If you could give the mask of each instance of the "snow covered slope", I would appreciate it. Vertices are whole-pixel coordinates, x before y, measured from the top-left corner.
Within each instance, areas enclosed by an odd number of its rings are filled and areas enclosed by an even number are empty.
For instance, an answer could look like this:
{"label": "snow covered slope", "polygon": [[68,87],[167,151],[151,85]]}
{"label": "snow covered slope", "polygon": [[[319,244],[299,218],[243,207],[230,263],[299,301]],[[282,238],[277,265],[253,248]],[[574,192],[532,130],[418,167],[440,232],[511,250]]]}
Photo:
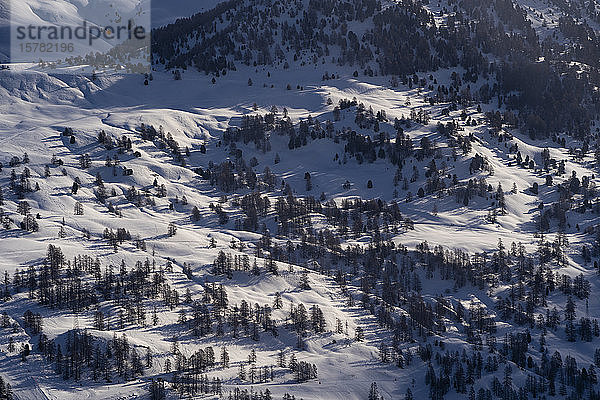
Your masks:
{"label": "snow covered slope", "polygon": [[423,399],[583,397],[599,390],[594,370],[598,365],[598,284],[598,157],[594,155],[597,118],[591,118],[590,133],[555,131],[536,134],[533,123],[522,125],[508,97],[485,96],[485,85],[493,87],[493,79],[458,66],[401,75],[384,75],[364,67],[294,56],[286,51],[288,66],[236,63],[235,70],[212,72],[158,68],[148,77],[126,75],[72,76],[28,72],[17,65],[0,73],[0,189],[0,269],[8,274],[0,283],[0,375],[19,399],[230,397],[260,393],[261,398],[346,399]]}

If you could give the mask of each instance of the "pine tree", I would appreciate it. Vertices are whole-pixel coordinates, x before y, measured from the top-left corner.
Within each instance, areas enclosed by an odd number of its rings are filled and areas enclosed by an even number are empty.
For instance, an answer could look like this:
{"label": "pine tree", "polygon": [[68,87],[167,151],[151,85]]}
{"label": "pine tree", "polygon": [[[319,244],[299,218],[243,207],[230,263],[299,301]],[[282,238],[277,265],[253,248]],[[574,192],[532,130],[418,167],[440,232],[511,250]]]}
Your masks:
{"label": "pine tree", "polygon": [[364,332],[362,328],[363,327],[357,326],[355,332],[355,341],[360,342],[362,342],[364,339]]}
{"label": "pine tree", "polygon": [[226,347],[223,347],[222,349],[221,356],[220,361],[221,359],[221,364],[223,368],[228,368],[229,366],[229,355]]}
{"label": "pine tree", "polygon": [[157,325],[159,321],[157,313],[156,306],[155,306],[153,310],[152,317],[152,323],[155,327]]}
{"label": "pine tree", "polygon": [[498,205],[498,208],[500,208],[502,215],[506,214],[506,204],[505,199],[504,192],[502,188],[501,183],[499,183],[497,189],[496,197]]}
{"label": "pine tree", "polygon": [[289,361],[288,368],[293,372],[295,372],[297,369],[298,365],[297,360],[295,354],[292,354]]}
{"label": "pine tree", "polygon": [[576,307],[574,302],[571,296],[569,296],[566,303],[565,310],[565,320],[570,321],[572,321],[571,322],[575,320],[576,311]]}
{"label": "pine tree", "polygon": [[151,400],[163,400],[167,397],[166,396],[164,381],[161,379],[152,379],[151,384],[150,392],[150,396]]}
{"label": "pine tree", "polygon": [[176,337],[174,337],[172,341],[171,348],[171,353],[175,356],[176,356],[180,353],[179,348],[178,341]]}
{"label": "pine tree", "polygon": [[22,363],[23,362],[25,362],[30,353],[31,350],[29,344],[27,343],[23,343],[21,349],[20,354]]}
{"label": "pine tree", "polygon": [[153,363],[152,354],[152,353],[149,347],[146,350],[146,354],[145,358],[146,362],[145,367],[147,368],[151,368]]}
{"label": "pine tree", "polygon": [[300,285],[299,285],[302,290],[310,290],[311,288],[310,284],[309,283],[308,274],[306,270],[303,270],[300,279]]}
{"label": "pine tree", "polygon": [[280,309],[283,307],[283,303],[282,298],[280,292],[276,292],[275,294],[275,298],[273,304],[273,308],[276,309]]}
{"label": "pine tree", "polygon": [[285,352],[284,354],[283,350],[280,350],[278,354],[278,366],[281,368],[285,368],[286,366],[286,361]]}
{"label": "pine tree", "polygon": [[470,387],[469,396],[469,400],[476,400],[476,396],[475,391],[473,387],[473,386]]}
{"label": "pine tree", "polygon": [[256,258],[255,257],[252,268],[251,273],[256,276],[260,275],[260,270],[258,266]]}
{"label": "pine tree", "polygon": [[172,237],[176,235],[177,229],[176,225],[172,222],[168,224],[168,232],[167,232],[169,237]]}
{"label": "pine tree", "polygon": [[200,220],[201,216],[200,212],[197,206],[194,206],[192,210],[192,217],[191,215],[192,220],[196,222]]}
{"label": "pine tree", "polygon": [[74,206],[74,214],[77,215],[84,215],[84,211],[82,203],[78,202],[76,202]]}
{"label": "pine tree", "polygon": [[373,382],[371,385],[369,393],[368,400],[379,400],[379,393],[378,388],[376,382]]}
{"label": "pine tree", "polygon": [[28,202],[26,201],[22,201],[18,203],[17,210],[21,215],[26,215],[30,212],[31,208]]}

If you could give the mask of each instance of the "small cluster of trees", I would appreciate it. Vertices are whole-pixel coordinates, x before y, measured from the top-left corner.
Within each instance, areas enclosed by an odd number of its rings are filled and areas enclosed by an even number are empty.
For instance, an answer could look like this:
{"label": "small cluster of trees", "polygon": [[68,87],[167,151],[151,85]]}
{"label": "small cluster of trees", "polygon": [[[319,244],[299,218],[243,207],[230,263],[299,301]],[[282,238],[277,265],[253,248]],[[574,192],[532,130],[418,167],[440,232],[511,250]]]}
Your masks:
{"label": "small cluster of trees", "polygon": [[45,335],[40,336],[38,348],[46,361],[54,364],[56,373],[60,375],[66,380],[72,379],[80,380],[87,376],[95,381],[101,379],[107,382],[111,382],[117,377],[127,380],[134,379],[144,374],[144,370],[152,367],[152,355],[148,347],[142,356],[137,347],[130,344],[125,334],[119,337],[115,333],[112,340],[105,341],[96,338],[86,330],[73,329],[67,331],[64,346],[54,340],[47,339]]}
{"label": "small cluster of trees", "polygon": [[13,395],[13,391],[11,385],[7,382],[0,376],[0,400],[12,400],[14,399]]}

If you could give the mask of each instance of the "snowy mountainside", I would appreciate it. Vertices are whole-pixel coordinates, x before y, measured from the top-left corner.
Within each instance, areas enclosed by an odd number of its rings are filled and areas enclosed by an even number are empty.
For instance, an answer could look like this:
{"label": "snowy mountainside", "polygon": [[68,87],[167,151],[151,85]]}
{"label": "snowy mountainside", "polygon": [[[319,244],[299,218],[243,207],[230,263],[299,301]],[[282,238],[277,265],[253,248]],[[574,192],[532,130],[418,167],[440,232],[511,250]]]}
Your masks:
{"label": "snowy mountainside", "polygon": [[[97,338],[125,334],[142,355],[148,346],[156,360],[135,382],[115,380],[106,394],[86,375],[86,395],[105,397],[126,390],[145,394],[151,377],[168,377],[164,370],[167,357],[175,364],[171,349],[173,333],[178,332],[183,354],[211,345],[218,353],[225,344],[235,367],[215,370],[212,376],[222,378],[224,391],[246,385],[239,381],[239,363],[253,347],[266,365],[275,365],[276,351],[296,352],[297,339],[285,325],[289,304],[320,305],[330,334],[310,334],[304,338],[306,349],[296,355],[318,366],[320,386],[316,380],[289,387],[286,369],[276,373],[270,391],[275,394],[291,393],[304,398],[320,398],[319,390],[326,390],[332,397],[364,398],[371,382],[377,382],[381,395],[397,399],[410,387],[415,395],[428,395],[422,381],[427,364],[420,360],[401,370],[379,362],[379,344],[394,334],[377,325],[375,317],[358,305],[361,291],[335,252],[319,261],[330,271],[345,270],[350,281],[341,288],[325,272],[313,271],[300,248],[293,255],[290,273],[287,261],[278,261],[279,276],[265,271],[268,252],[256,246],[263,240],[260,227],[255,233],[235,226],[245,215],[235,199],[251,190],[240,187],[241,192],[221,203],[226,193],[193,171],[233,158],[232,146],[223,143],[226,128],[242,126],[241,116],[267,114],[274,105],[296,121],[309,118],[334,121],[335,103],[355,97],[375,110],[386,110],[387,122],[379,123],[379,132],[395,133],[391,118],[409,117],[411,109],[430,109],[431,121],[404,126],[418,153],[423,136],[434,140],[441,155],[432,157],[465,184],[474,153],[487,157],[495,173],[480,171],[494,189],[483,197],[475,195],[467,207],[453,195],[427,194],[419,198],[417,189],[426,184],[425,171],[431,159],[410,156],[405,161],[416,166],[421,175],[405,189],[392,185],[396,167],[384,158],[360,164],[351,155],[342,163],[345,139],[309,138],[305,146],[289,150],[289,140],[273,132],[269,140],[271,149],[265,152],[251,143],[234,146],[248,161],[255,156],[259,174],[267,165],[279,180],[283,178],[297,196],[325,194],[325,200],[351,197],[374,198],[397,202],[403,216],[414,223],[413,230],[400,223],[397,235],[391,230],[385,235],[412,250],[424,241],[470,252],[494,251],[500,238],[506,243],[521,241],[531,252],[537,248],[535,216],[540,199],[549,204],[558,198],[554,187],[545,187],[539,172],[514,165],[514,156],[486,127],[484,115],[471,106],[467,115],[483,125],[462,128],[474,137],[471,151],[464,155],[460,150],[454,163],[451,149],[435,125],[461,119],[459,110],[443,116],[441,106],[431,108],[409,87],[390,88],[386,77],[354,80],[349,69],[339,74],[349,76],[314,86],[316,71],[304,67],[296,77],[303,90],[286,90],[288,75],[274,70],[270,77],[263,73],[239,72],[212,86],[204,75],[187,72],[181,81],[173,81],[169,74],[157,73],[148,88],[132,77],[97,82],[103,92],[79,92],[80,107],[29,100],[53,79],[41,75],[7,75],[2,86],[18,93],[2,112],[14,116],[4,126],[4,211],[13,222],[20,223],[18,196],[11,194],[8,161],[27,151],[30,161],[13,168],[20,173],[27,166],[32,187],[38,182],[41,189],[26,195],[33,216],[40,212],[39,231],[25,234],[13,223],[3,239],[2,265],[10,271],[41,265],[49,243],[60,247],[68,261],[82,252],[99,258],[102,268],[124,262],[130,268],[147,258],[162,267],[173,263],[166,282],[183,297],[188,288],[193,299],[200,300],[213,281],[223,285],[232,304],[245,298],[250,304],[271,304],[276,291],[282,294],[284,309],[272,313],[282,327],[276,340],[266,331],[256,343],[249,337],[240,342],[214,336],[195,339],[179,321],[179,309],[170,310],[158,300],[144,300],[148,315],[156,304],[159,320],[155,328],[147,316],[146,329],[132,323],[120,328],[118,307],[109,299],[97,304],[110,323],[109,331],[93,329],[96,306],[77,311],[78,324]],[[47,396],[65,398],[77,380],[61,383],[52,364],[34,352],[18,370],[3,372],[18,393],[35,398],[36,387],[17,372],[34,362],[47,373],[35,380]],[[18,322],[27,308],[44,315],[44,334],[59,339],[74,327],[74,313],[60,312],[61,317],[50,315],[23,291],[2,306]],[[455,284],[426,277],[423,270],[421,293],[432,302],[445,289],[455,307],[462,300],[466,309],[473,299],[496,313],[489,293],[468,285],[456,291]],[[560,270],[574,277],[584,271],[594,286],[593,272],[583,267],[578,250],[591,240],[573,225],[594,226],[595,214],[570,212],[567,231],[570,244],[567,265]],[[517,144],[522,154],[541,164],[539,153],[548,144],[552,158],[564,159],[567,176],[574,169],[580,177],[591,174],[586,163],[572,161],[565,149],[551,142],[537,143],[515,132],[510,145]],[[213,275],[212,265],[220,250],[233,255],[258,255],[259,275],[235,271],[230,278]],[[191,149],[184,166],[158,142],[140,139],[140,124],[162,127],[183,148]],[[498,182],[506,189],[507,214],[490,223],[487,219]],[[341,111],[333,129],[361,131],[356,121],[356,105]],[[133,148],[120,154],[117,147],[108,150],[97,141],[101,131],[114,138],[128,137]],[[449,343],[469,350],[462,324],[446,320]],[[117,245],[117,253],[102,235],[106,227],[114,231],[124,227],[133,238]],[[279,237],[277,219],[273,209],[260,219],[282,246],[296,235]],[[373,239],[371,229],[347,235],[347,244],[365,245]],[[125,197],[131,187],[150,191],[151,202],[139,207],[138,199]],[[278,182],[273,189],[261,187],[273,205],[283,193]],[[331,226],[327,218],[316,212],[312,217],[315,230]],[[105,163],[106,155],[120,158],[116,177]],[[97,173],[109,195],[103,204],[98,201]],[[9,335],[17,342],[38,340],[28,331]],[[44,165],[50,164],[53,153],[65,164],[50,168],[50,176],[44,177]],[[155,196],[154,177],[166,185],[167,197]],[[302,269],[308,266],[309,291],[299,289]],[[497,316],[497,335],[514,327]],[[357,325],[364,327],[365,342],[352,341]],[[114,89],[123,96],[121,108],[110,105]],[[211,205],[220,204],[229,219],[224,224]],[[545,336],[548,342],[563,340],[560,329]],[[589,363],[590,350],[581,349],[578,363]],[[89,153],[92,166],[81,170],[80,158]],[[75,144],[60,132],[66,127],[73,127]],[[195,86],[206,88],[200,102],[194,90],[181,90]],[[357,375],[353,385],[338,385],[349,374]],[[38,82],[34,85],[15,86],[14,82],[23,79]],[[76,201],[83,205],[83,216],[73,215]],[[169,223],[177,224],[176,236],[168,237]],[[539,195],[529,192],[533,182],[540,182]],[[133,91],[143,91],[141,100],[125,96]],[[198,207],[200,218],[195,222],[191,216],[192,206]],[[307,191],[305,172],[311,173],[312,190]],[[555,303],[562,308],[565,296],[557,293]],[[354,306],[346,310],[349,293],[355,297]],[[232,243],[245,243],[243,250],[231,250]],[[75,179],[82,183],[76,194],[71,191]],[[122,176],[121,167],[133,170],[133,176]],[[145,243],[146,251],[136,248],[137,237]],[[505,289],[503,284],[491,290],[501,296]],[[336,371],[327,365],[340,365],[344,359],[346,367]],[[552,221],[550,240],[557,230],[557,221]],[[232,105],[226,93],[235,93],[237,101]],[[118,208],[119,217],[109,211],[108,204]],[[337,319],[344,322],[340,333],[336,333]],[[401,346],[415,352],[417,343]],[[509,193],[513,182],[517,184],[517,194]],[[189,316],[194,307],[181,305]],[[373,139],[379,134],[363,128]],[[413,169],[404,167],[410,181]],[[406,203],[407,192],[412,192],[413,200]],[[190,278],[182,268],[191,266]],[[256,83],[248,87],[247,75]],[[188,204],[174,203],[175,196]],[[589,300],[591,315],[596,306]],[[262,88],[261,81],[274,83]],[[48,115],[37,114],[47,107]],[[555,186],[565,178],[556,177]],[[419,260],[417,252],[409,258]]]}
{"label": "snowy mountainside", "polygon": [[[487,103],[495,98],[517,112],[517,124],[538,136],[548,137],[549,133],[568,130],[585,134],[596,113],[598,78],[597,74],[598,38],[593,27],[597,14],[594,2],[586,9],[591,25],[577,13],[567,13],[567,3],[555,2],[566,11],[555,11],[560,23],[550,38],[543,35],[534,19],[526,12],[533,7],[502,0],[450,2],[424,3],[412,1],[380,2],[373,0],[335,2],[323,0],[283,2],[266,0],[225,1],[213,9],[155,30],[153,34],[153,53],[157,68],[192,68],[211,74],[217,79],[242,65],[267,66],[284,70],[291,65],[328,65],[349,66],[364,75],[394,75],[404,83],[412,73],[460,67],[465,70],[460,79],[466,83],[478,87],[469,94]],[[389,40],[399,36],[404,40]]]}
{"label": "snowy mountainside", "polygon": [[[0,284],[0,375],[18,399],[141,398],[224,398],[383,399],[587,398],[599,396],[595,368],[599,367],[598,282],[597,117],[591,114],[558,127],[542,129],[534,116],[525,118],[512,90],[503,94],[492,88],[502,74],[477,74],[461,65],[440,65],[434,70],[382,74],[374,60],[362,66],[329,61],[312,63],[286,52],[288,66],[234,61],[235,68],[207,72],[194,65],[158,65],[151,76],[66,76],[31,72],[18,65],[1,72],[0,177],[0,269],[7,274]],[[349,24],[367,33],[374,17]],[[401,2],[401,6],[420,12],[421,3]],[[581,95],[593,105],[593,91]]]}

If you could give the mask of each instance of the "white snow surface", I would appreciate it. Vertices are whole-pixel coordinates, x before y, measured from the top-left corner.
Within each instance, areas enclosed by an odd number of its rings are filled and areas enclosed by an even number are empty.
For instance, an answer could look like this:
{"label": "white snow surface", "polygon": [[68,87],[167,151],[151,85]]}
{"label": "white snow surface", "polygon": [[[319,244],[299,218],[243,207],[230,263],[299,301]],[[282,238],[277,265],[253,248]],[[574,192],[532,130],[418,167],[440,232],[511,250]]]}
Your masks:
{"label": "white snow surface", "polygon": [[[404,370],[378,362],[377,346],[391,334],[377,325],[374,317],[358,306],[349,307],[334,279],[310,270],[310,292],[297,289],[300,273],[305,266],[280,264],[281,276],[234,274],[232,279],[210,275],[210,266],[220,250],[241,254],[228,248],[233,239],[248,244],[243,252],[252,256],[259,234],[233,230],[233,220],[222,226],[208,206],[224,195],[190,170],[230,158],[227,149],[217,146],[226,128],[239,125],[242,116],[286,107],[293,122],[310,117],[329,120],[339,99],[356,99],[375,110],[385,110],[390,121],[422,108],[429,110],[433,119],[426,125],[415,125],[407,132],[415,142],[424,136],[439,140],[449,172],[465,179],[472,154],[486,156],[494,168],[494,175],[482,174],[495,189],[500,182],[506,194],[508,213],[493,224],[485,220],[493,199],[477,198],[467,207],[457,204],[454,198],[427,196],[404,202],[407,192],[417,193],[419,182],[411,184],[407,191],[391,185],[395,169],[387,160],[359,165],[354,158],[341,165],[333,157],[344,153],[344,144],[321,138],[290,152],[285,138],[272,137],[272,151],[264,153],[251,146],[238,145],[247,161],[254,156],[258,159],[257,173],[267,166],[299,195],[324,195],[339,202],[348,197],[397,199],[403,214],[415,221],[415,229],[398,234],[393,241],[411,248],[424,241],[473,253],[494,250],[500,238],[507,245],[518,241],[533,251],[539,239],[533,236],[538,205],[556,200],[556,193],[543,185],[545,173],[518,167],[505,145],[490,134],[485,124],[465,128],[464,134],[473,133],[477,139],[470,155],[452,159],[436,131],[436,123],[460,119],[460,110],[444,117],[441,106],[430,106],[424,99],[425,91],[404,86],[390,88],[389,77],[352,77],[353,68],[308,65],[290,70],[241,67],[212,84],[210,76],[186,70],[181,81],[174,81],[170,72],[155,71],[148,87],[139,76],[106,75],[92,81],[86,77],[50,75],[27,71],[27,66],[14,65],[11,72],[0,70],[0,161],[6,166],[0,174],[0,183],[7,188],[11,169],[7,165],[11,157],[29,153],[32,184],[39,183],[41,190],[28,197],[34,215],[40,213],[40,232],[26,233],[18,229],[0,230],[0,270],[10,272],[41,263],[49,243],[60,246],[68,259],[83,253],[99,257],[103,266],[120,264],[122,259],[130,266],[149,257],[164,266],[168,258],[176,262],[167,280],[182,295],[188,287],[195,298],[201,296],[203,279],[223,284],[231,302],[271,304],[276,292],[281,292],[285,306],[272,314],[277,321],[285,319],[290,303],[318,304],[325,313],[329,332],[307,337],[307,351],[296,352],[299,359],[317,364],[320,378],[300,384],[293,383],[291,374],[279,373],[273,382],[253,385],[236,380],[239,363],[246,360],[251,349],[257,350],[259,365],[275,365],[278,351],[294,352],[295,336],[282,328],[280,337],[254,342],[249,339],[225,340],[213,335],[203,338],[183,337],[179,344],[186,355],[210,345],[217,351],[226,344],[231,356],[231,368],[211,371],[210,376],[222,377],[225,391],[237,386],[271,391],[276,399],[286,392],[305,399],[366,399],[370,384],[376,381],[385,399],[400,399],[410,386],[417,400],[427,398],[429,389],[424,385],[425,364],[415,360],[416,367]],[[146,398],[149,379],[161,375],[178,314],[161,306],[158,327],[114,329],[119,335],[125,333],[133,345],[150,348],[155,355],[155,366],[140,379],[110,384],[64,381],[34,352],[26,364],[6,351],[9,336],[18,343],[35,342],[24,330],[0,335],[0,374],[11,383],[19,399],[103,399]],[[591,239],[582,232],[599,222],[597,215],[570,213],[567,234],[570,243],[567,266],[559,272],[573,276],[583,273],[592,282],[592,293],[599,291],[596,272],[579,257],[580,247]],[[23,293],[0,305],[21,327],[25,309],[43,314],[45,334],[54,339],[73,328],[76,315],[40,307]],[[595,174],[592,154],[576,162],[567,150],[550,141],[534,141],[513,129],[514,140],[524,158],[527,154],[539,164],[541,149],[548,147],[553,158],[566,160],[566,174],[554,180],[558,184],[575,172],[580,176]],[[17,15],[24,20],[67,21],[73,13],[83,13],[93,1],[59,0],[51,3],[40,0],[27,0]],[[134,176],[114,176],[104,162],[106,151],[96,143],[99,131],[130,138],[141,157],[123,157],[122,164],[134,170]],[[191,152],[187,168],[176,165],[169,153],[139,139],[136,129],[143,123],[162,127]],[[216,1],[153,0],[153,9],[156,26],[213,6]],[[491,308],[495,294],[469,287],[454,291],[450,282],[433,280],[425,283],[425,296],[448,294],[466,305],[474,299]],[[125,200],[123,194],[130,186],[151,187],[155,177],[167,186],[169,195],[152,207],[137,208]],[[125,243],[116,254],[100,237],[105,228],[124,228],[146,240],[147,253]],[[548,331],[548,347],[558,344],[583,366],[593,362],[593,343],[567,343],[561,334]],[[107,212],[95,199],[93,191],[96,173],[100,173],[121,211],[121,218]],[[100,337],[112,338],[113,331],[94,331],[92,309],[78,314],[78,323]],[[42,175],[53,154],[63,160],[67,176],[54,166],[48,179]],[[13,220],[18,221],[17,198],[7,197],[3,209]],[[446,336],[448,345],[458,349],[469,347],[458,332]],[[354,128],[354,110],[344,110],[339,125]],[[586,313],[593,317],[600,313],[598,297],[590,297]],[[170,198],[185,195],[190,204],[169,210]],[[65,126],[73,127],[78,142],[71,144],[60,133]],[[87,170],[80,169],[78,159],[89,152],[94,164]],[[493,108],[484,106],[480,114],[474,105],[467,110],[470,117],[483,121],[483,113]],[[349,335],[334,333],[336,318],[348,324]],[[358,343],[352,340],[356,326],[364,327],[366,341]],[[311,172],[314,188],[309,194],[305,189],[304,172]],[[200,209],[202,221],[195,223],[188,218],[194,205]],[[448,82],[451,71],[440,70],[433,75],[440,82]],[[184,262],[192,266],[195,280],[188,280],[182,272]],[[177,222],[178,234],[170,239],[166,234],[169,223]],[[343,244],[368,243],[368,232]],[[72,215],[75,201],[83,203],[84,216]],[[323,71],[339,74],[340,78],[321,82]],[[75,196],[70,189],[75,176],[83,183]],[[515,329],[511,326],[499,324],[498,337]],[[233,216],[240,212],[228,202],[223,207]],[[536,182],[541,186],[537,197],[528,189]],[[57,235],[63,220],[67,235],[60,239]],[[451,390],[447,399],[464,398]],[[209,248],[210,237],[216,238],[217,248]],[[92,233],[89,241],[82,238],[84,229]],[[341,187],[347,179],[353,184],[349,190]],[[392,133],[393,126],[382,124],[382,129]],[[280,153],[281,163],[274,164],[275,153]],[[198,150],[203,143],[208,148],[205,155]],[[271,214],[265,223],[275,227]],[[516,373],[517,381],[527,375]],[[514,183],[518,192],[509,193]]]}

